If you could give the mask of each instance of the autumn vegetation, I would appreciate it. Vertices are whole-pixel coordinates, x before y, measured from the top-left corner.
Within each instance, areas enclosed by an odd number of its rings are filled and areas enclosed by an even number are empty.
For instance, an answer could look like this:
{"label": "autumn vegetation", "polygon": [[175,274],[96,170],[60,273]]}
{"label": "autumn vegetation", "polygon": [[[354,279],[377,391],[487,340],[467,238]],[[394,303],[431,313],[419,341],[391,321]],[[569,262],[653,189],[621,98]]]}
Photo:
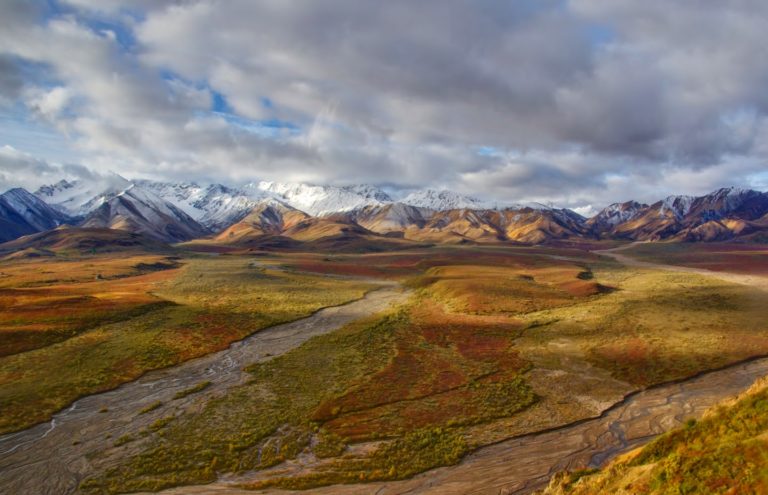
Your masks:
{"label": "autumn vegetation", "polygon": [[[204,381],[178,393],[169,405],[195,401],[194,411],[156,414],[141,432],[107,442],[100,456],[111,461],[80,486],[92,494],[152,491],[173,486],[213,482],[224,474],[243,476],[242,485],[251,488],[278,487],[296,489],[329,484],[402,479],[435,467],[456,463],[470,450],[507,438],[594,416],[632,391],[768,353],[768,326],[763,315],[768,296],[753,288],[699,275],[627,267],[573,245],[531,247],[490,245],[421,248],[379,253],[274,253],[159,254],[119,258],[100,255],[38,261],[8,260],[0,264],[0,298],[9,293],[0,315],[0,331],[18,334],[0,358],[0,428],[9,431],[43,420],[79,396],[111,388],[152,369],[168,366],[220,349],[266,326],[303,317],[322,307],[357,299],[373,287],[365,277],[399,282],[411,292],[407,303],[308,341],[289,352],[245,367],[247,381],[213,396]],[[736,247],[732,259],[754,254]],[[589,472],[568,475],[572,486]],[[705,255],[697,251],[690,256],[699,264]],[[94,297],[93,304],[80,303],[78,297]]]}
{"label": "autumn vegetation", "polygon": [[714,407],[699,421],[692,419],[681,426],[659,437],[648,445],[621,456],[603,469],[559,473],[542,495],[589,495],[597,493],[612,493],[624,495],[735,494],[768,494],[768,441],[768,379],[762,379],[739,397]]}
{"label": "autumn vegetation", "polygon": [[98,256],[58,257],[42,261],[14,260],[0,262],[0,334],[3,338],[0,352],[0,432],[18,429],[43,421],[80,396],[109,389],[139,376],[148,370],[165,367],[218,350],[262,328],[306,316],[322,307],[340,304],[360,297],[372,286],[361,282],[253,268],[249,259],[237,257],[214,258],[201,256],[186,258],[158,256]]}

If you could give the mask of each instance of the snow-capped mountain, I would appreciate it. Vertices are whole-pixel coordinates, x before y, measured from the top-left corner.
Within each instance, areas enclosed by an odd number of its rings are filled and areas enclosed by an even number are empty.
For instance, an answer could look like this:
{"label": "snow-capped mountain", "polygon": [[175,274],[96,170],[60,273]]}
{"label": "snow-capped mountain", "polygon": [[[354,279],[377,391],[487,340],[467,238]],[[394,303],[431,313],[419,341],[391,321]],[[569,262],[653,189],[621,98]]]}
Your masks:
{"label": "snow-capped mountain", "polygon": [[6,192],[0,196],[3,200],[22,216],[27,223],[38,231],[54,228],[70,220],[68,216],[54,209],[26,190],[22,188],[15,188]]}
{"label": "snow-capped mountain", "polygon": [[[63,181],[38,189],[36,196],[53,206],[52,210],[83,218],[88,226],[104,226],[144,233],[166,241],[186,240],[212,233],[227,233],[213,240],[265,235],[280,235],[293,231],[280,222],[279,234],[270,225],[270,219],[287,216],[293,221],[309,222],[313,233],[343,229],[353,233],[358,226],[370,234],[428,242],[488,242],[511,241],[534,243],[555,239],[574,237],[638,239],[723,240],[765,231],[768,227],[768,193],[734,188],[720,189],[704,196],[670,196],[649,206],[634,201],[612,204],[588,220],[570,210],[540,204],[496,203],[445,190],[427,189],[412,192],[400,200],[394,200],[383,190],[371,185],[342,186],[321,186],[295,183],[253,182],[240,187],[189,182],[130,181],[113,174],[91,180]],[[48,224],[29,225],[17,208],[5,205],[6,237],[36,231]],[[314,225],[311,218],[321,218],[325,221]]]}
{"label": "snow-capped mountain", "polygon": [[104,202],[86,217],[80,226],[88,228],[107,228],[124,230],[143,234],[151,238],[167,242],[176,242],[189,240],[203,236],[208,233],[206,229],[179,208],[149,191],[138,186],[132,185]]}
{"label": "snow-capped mountain", "polygon": [[392,198],[379,188],[368,185],[342,186],[319,186],[295,183],[263,182],[248,184],[242,188],[251,198],[255,192],[268,193],[282,200],[290,206],[313,216],[324,216],[335,213],[351,211],[368,206],[379,206],[392,203]]}
{"label": "snow-capped mountain", "polygon": [[597,235],[604,232],[609,231],[618,225],[632,220],[642,214],[648,206],[635,201],[628,201],[623,203],[615,203],[608,206],[586,221],[586,225]]}
{"label": "snow-capped mountain", "polygon": [[695,213],[707,220],[715,220],[735,214],[744,219],[752,220],[760,217],[765,214],[767,194],[753,190],[731,187],[718,189],[707,195],[695,199],[689,209],[689,213]]}
{"label": "snow-capped mountain", "polygon": [[457,209],[484,210],[496,210],[513,209],[517,210],[527,208],[538,210],[548,210],[553,208],[540,203],[531,202],[525,203],[503,202],[486,200],[458,193],[453,191],[433,189],[428,188],[411,192],[398,202],[405,204],[434,211],[447,211]]}
{"label": "snow-capped mountain", "polygon": [[83,217],[113,197],[132,185],[132,182],[116,174],[109,174],[89,180],[78,180],[72,181],[62,180],[55,184],[39,188],[34,194],[51,206],[73,217]]}
{"label": "snow-capped mountain", "polygon": [[423,189],[411,193],[402,199],[400,202],[411,206],[438,211],[445,211],[455,209],[495,209],[496,205],[482,200],[447,190]]}
{"label": "snow-capped mountain", "polygon": [[658,213],[660,217],[667,216],[671,213],[676,218],[680,219],[687,215],[690,210],[692,204],[696,198],[692,196],[679,195],[677,196],[670,196],[664,199],[658,209]]}
{"label": "snow-capped mountain", "polygon": [[415,227],[423,227],[431,213],[432,212],[400,202],[379,206],[369,206],[351,212],[347,215],[348,219],[371,231],[382,234],[394,232],[401,232],[405,229]]}
{"label": "snow-capped mountain", "polygon": [[137,179],[136,184],[175,205],[201,224],[215,232],[220,231],[240,221],[262,202],[274,200],[273,195],[267,192],[250,188],[246,190],[233,188],[218,184],[212,184],[205,186],[201,186],[195,183],[180,183],[158,182]]}
{"label": "snow-capped mountain", "polygon": [[765,228],[768,224],[768,194],[757,191],[734,188],[722,188],[700,197],[686,196],[670,196],[654,204],[641,209],[631,217],[602,231],[604,236],[642,240],[676,239],[693,241],[706,240],[725,240],[738,236],[745,236]]}
{"label": "snow-capped mountain", "polygon": [[181,182],[177,183],[169,182],[160,182],[140,179],[132,181],[135,185],[152,193],[179,208],[193,218],[198,219],[206,212],[193,206],[206,194],[204,188],[193,182]]}
{"label": "snow-capped mountain", "polygon": [[205,211],[198,219],[201,223],[214,231],[219,231],[239,221],[249,214],[252,210],[261,204],[271,204],[278,201],[266,194],[248,194],[242,191],[228,188],[214,183],[205,188],[204,194],[191,205],[197,210]]}
{"label": "snow-capped mountain", "polygon": [[54,209],[23,188],[14,188],[0,195],[0,242],[14,239],[20,236],[34,233],[54,228],[71,220],[68,216],[59,211]]}

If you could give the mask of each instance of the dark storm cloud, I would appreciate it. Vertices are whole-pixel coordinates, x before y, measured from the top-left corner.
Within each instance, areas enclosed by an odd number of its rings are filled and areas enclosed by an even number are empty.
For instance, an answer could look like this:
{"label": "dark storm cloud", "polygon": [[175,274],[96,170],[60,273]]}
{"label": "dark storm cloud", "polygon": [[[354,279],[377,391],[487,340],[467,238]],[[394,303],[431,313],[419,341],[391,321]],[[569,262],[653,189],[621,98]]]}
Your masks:
{"label": "dark storm cloud", "polygon": [[[340,183],[371,182],[407,187],[440,185],[478,194],[579,204],[601,196],[607,201],[637,194],[642,201],[678,185],[683,193],[721,181],[749,185],[759,173],[768,148],[768,84],[768,4],[755,0],[649,0],[491,1],[431,0],[417,1],[192,0],[176,2],[69,0],[65,2],[6,2],[0,8],[0,92],[25,104],[31,113],[70,137],[90,166],[177,178],[303,180]],[[45,78],[19,74],[11,61],[21,60],[49,68]],[[484,146],[496,152],[477,154]]]}

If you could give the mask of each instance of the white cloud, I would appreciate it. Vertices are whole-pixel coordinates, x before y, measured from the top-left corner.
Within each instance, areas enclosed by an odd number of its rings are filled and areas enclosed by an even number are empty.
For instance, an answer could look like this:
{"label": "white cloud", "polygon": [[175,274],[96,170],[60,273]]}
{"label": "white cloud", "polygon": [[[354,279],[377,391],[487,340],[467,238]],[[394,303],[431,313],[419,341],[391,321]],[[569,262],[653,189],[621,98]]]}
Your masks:
{"label": "white cloud", "polygon": [[[0,5],[0,100],[25,104],[30,117],[48,121],[81,153],[83,164],[130,174],[227,181],[262,179],[344,183],[371,182],[397,187],[441,186],[496,199],[535,200],[580,206],[625,199],[651,200],[668,192],[692,192],[735,182],[747,186],[764,168],[768,144],[765,121],[768,110],[768,57],[762,56],[768,5],[757,0],[702,0],[694,10],[690,3],[578,0],[526,0],[511,2],[444,0],[410,1],[329,0],[321,3],[286,0],[91,1],[68,0],[52,11],[47,2],[8,1]],[[221,94],[234,115],[216,115],[210,111]],[[591,31],[597,26],[609,35],[596,44]],[[500,151],[494,154],[477,154],[484,145]]]}
{"label": "white cloud", "polygon": [[55,121],[60,115],[65,108],[71,97],[71,91],[64,87],[58,86],[48,90],[37,88],[28,89],[26,101],[27,106],[37,112],[48,120]]}

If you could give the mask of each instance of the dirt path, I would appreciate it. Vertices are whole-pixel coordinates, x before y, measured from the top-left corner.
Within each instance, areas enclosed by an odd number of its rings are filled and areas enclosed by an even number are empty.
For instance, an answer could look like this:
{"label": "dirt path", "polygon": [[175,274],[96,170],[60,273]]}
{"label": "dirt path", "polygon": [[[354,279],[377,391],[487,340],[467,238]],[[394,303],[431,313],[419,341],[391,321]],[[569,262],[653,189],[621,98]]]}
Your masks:
{"label": "dirt path", "polygon": [[[545,486],[552,474],[561,470],[599,466],[620,453],[639,445],[693,417],[698,417],[711,406],[748,388],[757,378],[768,375],[768,358],[762,358],[703,374],[681,382],[660,386],[630,395],[604,412],[600,417],[549,431],[536,433],[503,441],[480,449],[466,457],[459,465],[431,470],[406,481],[332,486],[304,491],[269,490],[256,492],[240,490],[223,482],[208,485],[167,490],[163,495],[252,495],[256,494],[367,495],[463,495],[467,494],[510,495],[526,494]],[[762,277],[727,273],[640,261],[620,253],[633,245],[594,253],[609,256],[628,266],[694,273],[768,289],[768,280]]]}
{"label": "dirt path", "polygon": [[[341,306],[325,308],[306,318],[262,330],[222,351],[189,361],[174,367],[151,372],[136,380],[111,391],[81,398],[67,409],[56,414],[50,422],[0,437],[0,493],[19,495],[67,494],[75,492],[80,481],[92,471],[95,460],[88,459],[87,453],[100,451],[107,442],[112,442],[124,435],[133,435],[154,421],[171,413],[197,408],[206,398],[216,395],[246,379],[243,366],[268,359],[287,352],[314,336],[331,332],[351,322],[381,311],[406,299],[409,294],[392,284],[371,292],[361,299]],[[176,394],[204,381],[212,383],[205,390],[181,399],[173,399]],[[164,404],[149,414],[137,414],[141,409],[160,400]]]}

